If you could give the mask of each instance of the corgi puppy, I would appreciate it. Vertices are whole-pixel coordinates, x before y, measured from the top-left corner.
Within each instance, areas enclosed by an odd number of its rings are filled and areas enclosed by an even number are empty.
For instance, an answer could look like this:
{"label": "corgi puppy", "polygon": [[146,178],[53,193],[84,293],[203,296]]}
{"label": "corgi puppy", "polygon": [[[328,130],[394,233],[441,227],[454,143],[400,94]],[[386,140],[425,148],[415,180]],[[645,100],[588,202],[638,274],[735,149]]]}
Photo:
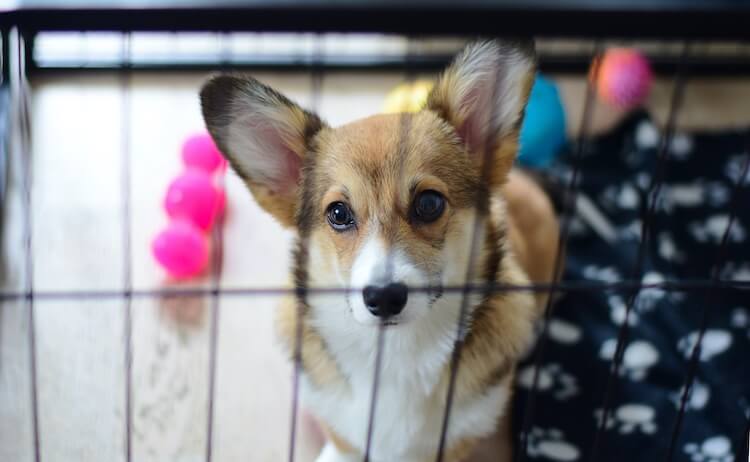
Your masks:
{"label": "corgi puppy", "polygon": [[216,143],[263,209],[297,233],[290,278],[297,291],[278,309],[278,334],[290,353],[301,360],[300,390],[302,401],[320,421],[328,437],[317,462],[360,462],[365,457],[379,332],[383,328],[381,365],[368,456],[371,462],[424,462],[436,460],[451,373],[451,357],[457,343],[461,348],[442,460],[448,462],[466,461],[481,442],[489,439],[500,442],[491,460],[509,460],[512,451],[507,409],[511,396],[515,364],[532,340],[532,327],[547,296],[523,290],[460,290],[466,284],[485,288],[490,283],[520,285],[553,280],[558,228],[552,205],[540,188],[512,167],[517,153],[519,131],[535,72],[534,45],[525,42],[481,41],[468,46],[438,79],[423,110],[413,113],[377,115],[335,128],[267,86],[249,77],[217,76],[206,83],[201,92],[202,111],[207,126]]}

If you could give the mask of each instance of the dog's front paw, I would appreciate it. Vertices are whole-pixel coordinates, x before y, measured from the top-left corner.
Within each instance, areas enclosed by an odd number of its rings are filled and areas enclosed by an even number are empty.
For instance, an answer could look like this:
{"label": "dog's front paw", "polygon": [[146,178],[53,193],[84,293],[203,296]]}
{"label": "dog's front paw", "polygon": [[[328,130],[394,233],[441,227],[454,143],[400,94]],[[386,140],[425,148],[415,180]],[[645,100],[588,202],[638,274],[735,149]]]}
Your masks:
{"label": "dog's front paw", "polygon": [[359,457],[355,454],[349,453],[343,453],[338,450],[332,443],[328,442],[326,444],[317,458],[315,462],[361,462],[361,457]]}

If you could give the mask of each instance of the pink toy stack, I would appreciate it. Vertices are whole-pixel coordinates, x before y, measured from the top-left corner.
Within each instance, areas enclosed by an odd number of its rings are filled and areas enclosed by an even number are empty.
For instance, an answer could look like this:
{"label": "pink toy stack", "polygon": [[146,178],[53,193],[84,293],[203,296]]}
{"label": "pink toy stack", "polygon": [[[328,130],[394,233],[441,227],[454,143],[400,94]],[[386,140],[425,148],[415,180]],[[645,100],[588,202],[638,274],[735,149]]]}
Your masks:
{"label": "pink toy stack", "polygon": [[200,275],[205,269],[209,260],[209,241],[208,236],[213,226],[223,213],[225,206],[225,191],[218,180],[226,169],[226,162],[220,153],[209,135],[201,133],[189,137],[182,146],[182,159],[185,170],[169,184],[164,202],[164,207],[170,220],[166,228],[157,234],[152,243],[152,251],[155,259],[173,279],[184,279]]}

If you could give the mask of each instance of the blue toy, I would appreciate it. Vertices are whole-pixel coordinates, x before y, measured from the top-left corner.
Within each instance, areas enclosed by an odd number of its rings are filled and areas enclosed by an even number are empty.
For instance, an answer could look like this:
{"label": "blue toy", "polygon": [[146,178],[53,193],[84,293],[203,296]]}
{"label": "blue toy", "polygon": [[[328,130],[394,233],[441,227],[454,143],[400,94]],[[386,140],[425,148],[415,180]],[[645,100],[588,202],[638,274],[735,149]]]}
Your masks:
{"label": "blue toy", "polygon": [[529,99],[520,135],[520,147],[519,162],[524,166],[532,168],[542,168],[548,166],[560,152],[566,140],[566,127],[564,110],[556,87],[553,82],[537,74]]}

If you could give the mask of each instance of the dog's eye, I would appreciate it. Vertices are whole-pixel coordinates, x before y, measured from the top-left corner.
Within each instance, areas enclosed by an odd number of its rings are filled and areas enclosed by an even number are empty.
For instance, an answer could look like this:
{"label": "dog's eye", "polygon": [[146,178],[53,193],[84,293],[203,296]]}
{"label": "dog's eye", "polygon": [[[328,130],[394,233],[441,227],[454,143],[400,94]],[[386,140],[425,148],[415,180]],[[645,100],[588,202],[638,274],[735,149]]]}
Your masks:
{"label": "dog's eye", "polygon": [[431,190],[425,190],[418,195],[414,201],[413,210],[414,217],[418,220],[424,223],[429,223],[438,219],[444,211],[445,207],[445,198],[438,192]]}
{"label": "dog's eye", "polygon": [[347,205],[342,202],[334,202],[329,205],[326,213],[328,222],[333,229],[337,231],[344,231],[350,229],[355,223],[353,213]]}

